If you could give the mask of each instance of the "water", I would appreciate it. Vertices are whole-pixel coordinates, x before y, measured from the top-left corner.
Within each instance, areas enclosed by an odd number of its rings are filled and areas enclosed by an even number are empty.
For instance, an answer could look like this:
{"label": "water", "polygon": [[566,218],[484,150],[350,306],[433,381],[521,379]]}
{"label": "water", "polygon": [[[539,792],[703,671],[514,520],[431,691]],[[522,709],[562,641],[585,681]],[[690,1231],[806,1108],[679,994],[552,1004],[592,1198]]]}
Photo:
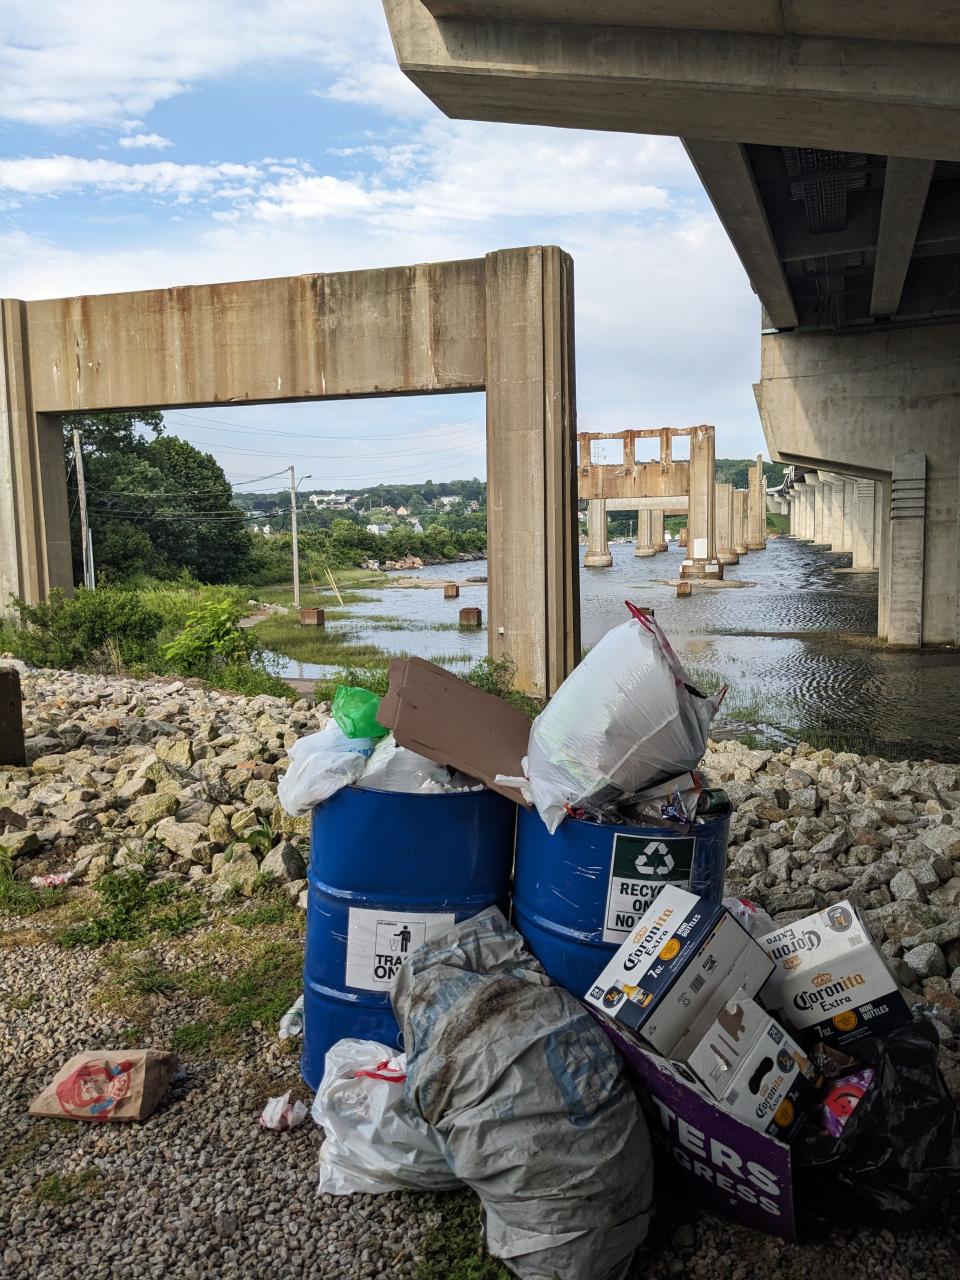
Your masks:
{"label": "water", "polygon": [[[662,580],[678,578],[682,553],[678,547],[645,560],[634,558],[632,543],[611,544],[612,568],[581,570],[582,640],[591,647],[609,629],[625,619],[624,598],[654,608],[657,619],[696,679],[715,673],[731,685],[727,719],[733,729],[760,725],[786,739],[805,738],[898,758],[960,759],[960,655],[952,652],[890,652],[876,646],[877,576],[837,572],[850,564],[850,556],[832,555],[781,537],[725,569],[725,580],[747,586],[695,589],[692,596],[678,600],[675,588]],[[486,585],[462,586],[459,600],[445,602],[439,589],[383,589],[370,604],[349,606],[355,619],[385,614],[403,619],[404,630],[380,622],[336,624],[390,652],[409,652],[462,668],[450,655],[468,655],[467,665],[486,652],[486,631],[431,630],[436,623],[456,623],[461,605],[478,605],[486,616]],[[485,561],[427,567],[409,576],[444,581],[486,574]],[[326,669],[291,662],[288,674],[327,675]]]}

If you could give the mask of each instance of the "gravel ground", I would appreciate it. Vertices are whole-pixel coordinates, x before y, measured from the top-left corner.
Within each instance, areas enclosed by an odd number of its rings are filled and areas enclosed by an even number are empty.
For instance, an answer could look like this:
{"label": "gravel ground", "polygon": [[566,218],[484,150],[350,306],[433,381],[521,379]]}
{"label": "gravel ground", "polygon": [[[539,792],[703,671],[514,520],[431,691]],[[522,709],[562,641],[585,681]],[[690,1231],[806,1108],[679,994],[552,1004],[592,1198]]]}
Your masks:
{"label": "gravel ground", "polygon": [[[287,744],[316,725],[313,708],[254,703],[246,738],[244,700],[203,694],[181,686],[45,674],[27,681],[31,757],[46,762],[36,771],[6,771],[7,841],[21,840],[18,875],[81,866],[89,881],[91,857],[118,868],[130,841],[167,841],[162,873],[202,897],[205,923],[179,937],[64,949],[52,940],[57,930],[95,909],[94,888],[71,888],[65,905],[24,918],[0,918],[0,1194],[0,1274],[41,1280],[233,1277],[489,1280],[505,1274],[491,1263],[461,1264],[463,1238],[452,1239],[451,1197],[397,1195],[340,1200],[315,1195],[315,1165],[321,1137],[310,1121],[289,1134],[262,1130],[257,1121],[266,1098],[300,1086],[295,1055],[276,1039],[275,1025],[253,1024],[225,1047],[181,1053],[181,1067],[161,1108],[141,1126],[31,1119],[26,1104],[74,1051],[94,1048],[169,1047],[175,1032],[209,1012],[202,996],[175,989],[163,995],[131,991],[122,975],[144,958],[176,977],[210,965],[223,974],[240,970],[257,949],[291,947],[302,935],[302,915],[294,907],[263,923],[233,923],[245,905],[219,896],[218,848],[257,821],[274,822],[276,847],[292,865],[303,831],[278,829],[273,791]],[[725,745],[707,763],[738,802],[730,853],[732,882],[785,920],[823,905],[824,896],[853,894],[885,935],[885,946],[910,994],[938,1021],[948,1077],[958,1083],[960,929],[954,934],[960,878],[960,771],[926,764],[877,765],[825,753],[781,757]],[[681,1189],[662,1181],[654,1235],[633,1270],[637,1279],[794,1280],[830,1273],[844,1280],[960,1277],[960,1204],[923,1232],[831,1230],[798,1247],[697,1214]],[[176,794],[177,817],[143,816],[143,802]],[[84,819],[99,788],[100,829],[93,833]],[[194,741],[197,764],[172,750],[181,739]],[[252,775],[245,751],[272,762]],[[264,850],[246,853],[254,874]],[[163,740],[162,769],[151,748]],[[229,824],[223,837],[215,833],[221,815]]]}

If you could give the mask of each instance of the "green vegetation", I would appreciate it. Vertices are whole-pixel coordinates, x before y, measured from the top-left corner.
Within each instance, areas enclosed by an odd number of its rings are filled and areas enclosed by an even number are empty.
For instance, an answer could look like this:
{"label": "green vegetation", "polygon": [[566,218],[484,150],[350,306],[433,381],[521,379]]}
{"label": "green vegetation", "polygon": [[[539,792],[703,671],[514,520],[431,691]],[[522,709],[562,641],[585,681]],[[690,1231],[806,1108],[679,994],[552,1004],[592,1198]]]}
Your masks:
{"label": "green vegetation", "polygon": [[63,887],[37,888],[22,880],[16,879],[13,872],[12,857],[4,847],[0,844],[0,913],[21,917],[29,916],[43,910],[59,906],[64,901],[64,891]]}
{"label": "green vegetation", "polygon": [[51,1174],[33,1187],[35,1199],[60,1207],[65,1207],[81,1199],[88,1199],[101,1193],[105,1185],[99,1172],[92,1168],[87,1168],[75,1173]]}
{"label": "green vegetation", "polygon": [[766,519],[766,527],[767,531],[783,535],[789,534],[790,519],[789,515],[767,512]]}
{"label": "green vegetation", "polygon": [[302,939],[296,938],[270,942],[259,946],[238,972],[224,977],[220,963],[182,975],[181,985],[188,994],[205,1001],[210,1011],[204,1019],[185,1023],[176,1029],[171,1038],[171,1046],[174,1050],[198,1053],[213,1051],[223,1053],[235,1047],[241,1035],[255,1025],[275,1027],[282,1015],[298,996],[302,987],[303,953]]}
{"label": "green vegetation", "polygon": [[[483,1247],[479,1201],[472,1192],[464,1192],[433,1196],[432,1201],[441,1221],[422,1240],[420,1247],[421,1259],[414,1274],[415,1280],[510,1280],[511,1274],[507,1268],[488,1255]],[[417,1210],[423,1212],[425,1196],[416,1200]]]}
{"label": "green vegetation", "polygon": [[87,591],[81,587],[73,598],[67,598],[59,588],[52,591],[47,601],[34,605],[16,602],[22,624],[14,638],[14,653],[32,665],[74,669],[84,666],[117,671],[147,664],[156,650],[156,640],[163,624],[161,615],[145,605],[136,593],[109,588]]}
{"label": "green vegetation", "polygon": [[58,941],[63,947],[84,946],[98,946],[106,942],[135,940],[154,933],[170,936],[178,935],[197,927],[205,919],[203,901],[198,895],[186,894],[175,881],[152,879],[148,868],[142,871],[131,869],[111,872],[101,878],[95,887],[101,902],[100,912],[68,927],[59,934]]}

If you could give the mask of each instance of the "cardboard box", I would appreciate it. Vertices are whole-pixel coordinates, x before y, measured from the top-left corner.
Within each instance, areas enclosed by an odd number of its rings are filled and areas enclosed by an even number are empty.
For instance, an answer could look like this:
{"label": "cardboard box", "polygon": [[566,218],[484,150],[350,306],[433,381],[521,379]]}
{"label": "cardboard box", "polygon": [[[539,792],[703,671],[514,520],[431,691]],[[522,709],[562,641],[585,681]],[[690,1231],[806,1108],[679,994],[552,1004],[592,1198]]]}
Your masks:
{"label": "cardboard box", "polygon": [[745,992],[741,990],[721,1011],[703,1038],[692,1049],[685,1061],[709,1092],[732,1114],[762,1132],[786,1138],[794,1131],[804,1109],[813,1103],[815,1097],[814,1070],[805,1053],[778,1023]]}
{"label": "cardboard box", "polygon": [[531,724],[527,716],[501,699],[477,689],[437,665],[415,658],[392,660],[389,669],[390,685],[377,714],[378,722],[393,731],[396,743],[444,765],[453,767],[520,804],[529,807],[518,789],[495,782],[497,774],[515,778],[523,775],[521,760],[526,756]]}
{"label": "cardboard box", "polygon": [[776,965],[774,973],[758,995],[763,1006],[797,1031],[810,1031],[829,1043],[842,1046],[866,1035],[882,1034],[911,1020],[910,1010],[899,991],[898,984],[849,901],[843,901],[823,911],[804,918],[763,937],[759,942]]}
{"label": "cardboard box", "polygon": [[650,1121],[653,1139],[677,1167],[692,1201],[705,1209],[751,1228],[790,1240],[796,1239],[790,1146],[777,1138],[761,1132],[730,1113],[710,1095],[688,1067],[668,1061],[643,1048],[612,1021],[598,1018],[640,1084],[640,1097]]}
{"label": "cardboard box", "polygon": [[742,988],[749,996],[756,993],[774,970],[772,960],[724,908],[675,886],[666,885],[585,996],[586,1002],[636,1035],[664,1056],[682,1059],[707,1030],[724,1004]]}

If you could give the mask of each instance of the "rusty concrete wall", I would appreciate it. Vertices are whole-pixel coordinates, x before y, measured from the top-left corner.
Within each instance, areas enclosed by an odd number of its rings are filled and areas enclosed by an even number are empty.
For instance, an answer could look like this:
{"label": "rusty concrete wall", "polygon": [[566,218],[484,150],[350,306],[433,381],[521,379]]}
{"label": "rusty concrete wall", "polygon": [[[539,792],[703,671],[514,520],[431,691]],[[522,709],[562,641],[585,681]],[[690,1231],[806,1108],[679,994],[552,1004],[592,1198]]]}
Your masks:
{"label": "rusty concrete wall", "polygon": [[26,302],[33,404],[36,412],[250,403],[372,395],[480,390],[485,384],[485,264],[483,258],[384,269]]}

